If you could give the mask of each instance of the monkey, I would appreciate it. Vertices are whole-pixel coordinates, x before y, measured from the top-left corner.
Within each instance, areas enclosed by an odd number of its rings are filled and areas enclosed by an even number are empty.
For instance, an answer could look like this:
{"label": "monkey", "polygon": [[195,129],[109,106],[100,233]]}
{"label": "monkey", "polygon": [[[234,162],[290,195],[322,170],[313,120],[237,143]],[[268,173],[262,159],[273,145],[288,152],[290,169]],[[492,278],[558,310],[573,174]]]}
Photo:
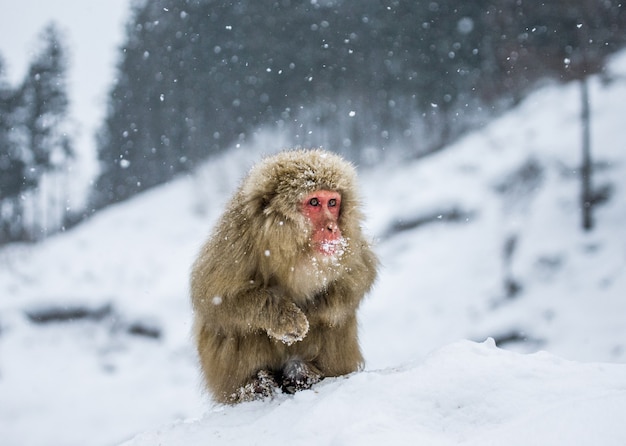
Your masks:
{"label": "monkey", "polygon": [[194,262],[191,271],[190,290],[194,322],[194,337],[204,383],[216,402],[230,404],[271,397],[280,392],[290,394],[310,388],[324,378],[341,376],[363,369],[364,361],[358,342],[356,311],[359,304],[372,287],[377,275],[378,259],[362,232],[362,215],[357,189],[355,167],[338,155],[321,149],[294,149],[264,158],[248,172]]}

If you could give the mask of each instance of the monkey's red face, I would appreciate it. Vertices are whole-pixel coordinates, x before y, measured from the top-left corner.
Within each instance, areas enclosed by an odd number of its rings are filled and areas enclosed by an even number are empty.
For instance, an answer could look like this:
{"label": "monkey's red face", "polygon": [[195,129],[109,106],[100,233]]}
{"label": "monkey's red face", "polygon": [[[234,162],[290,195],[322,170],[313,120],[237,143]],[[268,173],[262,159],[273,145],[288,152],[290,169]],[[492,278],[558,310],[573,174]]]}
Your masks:
{"label": "monkey's red face", "polygon": [[341,196],[338,192],[323,190],[310,193],[303,201],[302,206],[304,216],[311,222],[312,228],[312,238],[311,243],[316,250],[322,254],[327,255],[333,255],[340,247],[342,240],[341,231],[338,224],[341,206]]}

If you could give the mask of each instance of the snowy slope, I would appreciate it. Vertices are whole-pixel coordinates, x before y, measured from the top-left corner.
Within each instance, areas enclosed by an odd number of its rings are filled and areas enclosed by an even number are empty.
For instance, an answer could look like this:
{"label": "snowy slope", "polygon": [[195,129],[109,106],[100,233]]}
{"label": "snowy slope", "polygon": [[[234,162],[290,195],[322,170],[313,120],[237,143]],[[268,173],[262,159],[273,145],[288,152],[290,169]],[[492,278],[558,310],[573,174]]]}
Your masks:
{"label": "snowy slope", "polygon": [[430,446],[449,445],[622,445],[626,443],[626,429],[623,425],[623,415],[626,408],[626,365],[584,364],[568,362],[546,353],[525,356],[496,349],[494,343],[476,344],[465,341],[450,345],[428,356],[425,361],[398,369],[362,372],[347,379],[334,379],[322,382],[316,389],[268,402],[254,402],[236,409],[217,407],[198,420],[182,422],[171,427],[140,435],[123,446],[180,445],[248,445],[252,444],[335,445],[389,444],[396,445],[426,444]]}
{"label": "snowy slope", "polygon": [[[596,211],[597,229],[588,234],[581,232],[578,213],[579,103],[577,85],[548,86],[527,98],[517,109],[427,159],[401,165],[386,164],[360,174],[369,227],[384,265],[378,283],[360,310],[360,335],[367,364],[364,372],[345,378],[324,381],[311,391],[231,408],[215,406],[201,394],[195,357],[189,340],[190,316],[186,278],[193,258],[238,180],[260,155],[289,145],[263,134],[249,147],[243,147],[200,169],[197,175],[178,180],[100,213],[80,227],[35,246],[12,246],[0,250],[0,436],[2,445],[117,445],[145,431],[127,444],[263,444],[273,440],[303,444],[341,444],[378,442],[442,444],[625,444],[626,430],[618,418],[626,406],[626,363],[626,278],[626,234],[622,226],[626,218],[626,132],[623,115],[626,98],[626,54],[621,54],[608,69],[609,82],[592,79],[594,158],[598,161],[595,184],[611,186],[612,197]],[[506,278],[518,284],[518,294],[507,293]],[[493,335],[505,350],[481,342]]]}
{"label": "snowy slope", "polygon": [[[593,155],[597,165],[593,181],[597,189],[607,185],[612,192],[610,201],[596,208],[596,230],[587,234],[580,230],[580,181],[577,170],[581,162],[580,137],[580,94],[578,84],[544,88],[527,98],[517,109],[431,158],[390,171],[381,169],[367,176],[365,196],[385,198],[369,202],[372,233],[382,236],[396,221],[411,222],[424,217],[442,215],[432,223],[382,239],[378,246],[386,264],[378,288],[363,309],[363,339],[372,367],[387,367],[422,355],[446,342],[468,337],[479,341],[490,335],[497,338],[523,338],[523,342],[512,343],[508,346],[526,352],[542,348],[574,360],[626,362],[626,232],[623,225],[626,220],[626,132],[624,119],[626,90],[626,54],[622,53],[608,68],[610,82],[594,78],[591,83]],[[510,276],[522,289],[515,297],[507,297],[505,281]],[[449,222],[442,217],[458,209],[459,221]],[[511,240],[515,241],[510,260],[506,261],[504,253]],[[384,330],[391,319],[396,330]],[[406,338],[416,341],[407,345]]]}

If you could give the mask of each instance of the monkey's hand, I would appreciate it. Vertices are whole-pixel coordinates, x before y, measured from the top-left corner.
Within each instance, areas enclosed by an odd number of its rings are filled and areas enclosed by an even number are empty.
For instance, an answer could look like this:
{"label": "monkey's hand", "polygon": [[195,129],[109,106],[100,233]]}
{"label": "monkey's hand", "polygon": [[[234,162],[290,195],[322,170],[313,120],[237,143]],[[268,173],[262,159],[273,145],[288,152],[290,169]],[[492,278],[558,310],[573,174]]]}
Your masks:
{"label": "monkey's hand", "polygon": [[272,327],[266,329],[269,336],[282,342],[287,345],[291,345],[296,342],[303,340],[309,329],[309,323],[303,312],[292,302],[280,308],[274,319]]}

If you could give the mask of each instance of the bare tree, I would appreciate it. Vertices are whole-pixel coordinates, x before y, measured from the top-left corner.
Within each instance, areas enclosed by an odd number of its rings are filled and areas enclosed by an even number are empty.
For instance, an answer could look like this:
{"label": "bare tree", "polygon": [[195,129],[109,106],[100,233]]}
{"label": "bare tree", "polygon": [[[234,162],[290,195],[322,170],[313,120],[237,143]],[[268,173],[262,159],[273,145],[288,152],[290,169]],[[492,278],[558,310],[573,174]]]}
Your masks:
{"label": "bare tree", "polygon": [[582,149],[581,182],[581,198],[582,220],[582,226],[584,230],[589,231],[593,229],[594,223],[592,214],[594,201],[593,195],[592,176],[591,135],[590,108],[590,100],[588,83],[586,77],[582,77],[580,81],[581,89],[581,109],[582,139],[581,143]]}

